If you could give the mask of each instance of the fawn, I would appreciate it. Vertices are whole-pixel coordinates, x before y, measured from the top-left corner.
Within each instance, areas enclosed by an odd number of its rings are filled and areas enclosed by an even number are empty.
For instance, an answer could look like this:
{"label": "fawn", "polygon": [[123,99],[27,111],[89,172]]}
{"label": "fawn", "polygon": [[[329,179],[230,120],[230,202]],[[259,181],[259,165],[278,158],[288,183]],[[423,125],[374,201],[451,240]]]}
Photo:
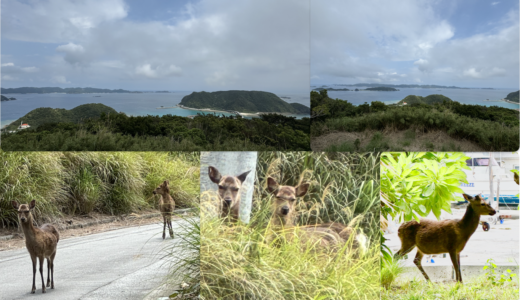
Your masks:
{"label": "fawn", "polygon": [[464,248],[468,240],[478,227],[481,215],[493,215],[497,212],[477,194],[476,198],[466,194],[462,194],[464,198],[470,202],[462,219],[458,220],[444,220],[440,221],[425,219],[421,219],[419,223],[414,220],[404,223],[399,227],[398,234],[401,241],[401,248],[394,256],[398,258],[409,252],[415,247],[417,247],[417,253],[415,257],[414,262],[426,279],[430,281],[421,264],[421,260],[424,254],[434,254],[449,253],[451,259],[456,273],[456,278],[458,282],[462,282],[460,267],[460,253]]}
{"label": "fawn", "polygon": [[166,180],[156,188],[153,192],[154,195],[158,194],[160,195],[159,204],[159,209],[163,218],[163,233],[162,238],[165,239],[165,234],[166,226],[168,226],[170,237],[174,238],[173,230],[171,220],[173,212],[175,207],[175,203],[173,199],[170,195],[169,181]]}
{"label": "fawn", "polygon": [[230,221],[235,222],[239,221],[240,199],[240,189],[250,171],[245,172],[237,176],[227,176],[229,175],[222,176],[218,170],[215,167],[209,166],[209,177],[212,182],[218,184],[219,206],[219,210],[221,218],[229,218]]}
{"label": "fawn", "polygon": [[39,259],[39,271],[41,275],[42,283],[42,293],[46,293],[46,287],[44,283],[43,268],[43,260],[47,259],[48,276],[47,279],[47,286],[54,290],[54,281],[53,277],[54,269],[54,262],[53,264],[57,249],[57,244],[59,240],[59,234],[56,228],[50,224],[45,224],[38,228],[33,226],[33,217],[31,212],[34,208],[36,204],[36,200],[32,200],[29,204],[19,204],[15,201],[11,202],[13,208],[17,210],[19,219],[20,220],[25,237],[26,247],[31,257],[33,268],[33,281],[31,293],[35,293],[36,289],[35,281],[36,271],[36,260]]}
{"label": "fawn", "polygon": [[[270,224],[276,228],[285,230],[286,229],[295,228],[294,221],[297,198],[302,197],[307,193],[309,187],[308,183],[301,184],[295,187],[289,186],[282,186],[277,183],[275,179],[268,177],[268,191],[276,196],[273,202],[273,213],[271,219]],[[303,242],[310,242],[321,247],[333,247],[343,244],[350,239],[351,234],[355,233],[353,229],[337,222],[331,222],[329,223],[320,224],[309,226],[304,226],[298,227],[302,234],[301,237]],[[366,237],[362,234],[357,234],[353,242],[353,248],[364,248],[366,243]],[[291,232],[288,237],[291,238]]]}

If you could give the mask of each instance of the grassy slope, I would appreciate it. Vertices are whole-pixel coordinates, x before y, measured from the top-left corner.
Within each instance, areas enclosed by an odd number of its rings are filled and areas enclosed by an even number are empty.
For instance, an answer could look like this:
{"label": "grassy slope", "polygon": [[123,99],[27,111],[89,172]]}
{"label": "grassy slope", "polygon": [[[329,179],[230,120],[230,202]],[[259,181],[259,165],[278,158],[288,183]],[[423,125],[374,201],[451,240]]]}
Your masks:
{"label": "grassy slope", "polygon": [[111,114],[116,114],[117,112],[112,108],[100,103],[91,103],[89,104],[84,104],[76,107],[70,110],[55,108],[43,107],[35,109],[31,111],[21,118],[20,118],[7,127],[8,130],[14,130],[19,126],[20,122],[27,123],[32,127],[37,127],[46,123],[54,123],[61,122],[68,123],[70,122],[77,123],[83,119],[94,118],[99,117],[102,113]]}
{"label": "grassy slope", "polygon": [[192,108],[202,108],[230,110],[249,113],[262,112],[298,113],[298,110],[272,93],[259,91],[242,91],[234,90],[232,91],[221,91],[209,93],[207,92],[195,92],[183,98],[180,104]]}

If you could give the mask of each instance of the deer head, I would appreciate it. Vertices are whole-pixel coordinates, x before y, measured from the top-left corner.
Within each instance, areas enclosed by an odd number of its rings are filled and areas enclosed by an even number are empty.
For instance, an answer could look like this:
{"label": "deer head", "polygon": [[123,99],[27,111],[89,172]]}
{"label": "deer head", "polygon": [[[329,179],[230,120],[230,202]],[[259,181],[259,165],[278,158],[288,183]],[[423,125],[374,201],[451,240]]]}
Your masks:
{"label": "deer head", "polygon": [[470,204],[472,208],[478,216],[479,215],[495,215],[496,213],[495,209],[491,207],[491,205],[483,199],[481,195],[478,195],[474,197],[471,196],[466,194],[463,194],[463,196]]}
{"label": "deer head", "polygon": [[268,181],[268,191],[275,196],[272,205],[273,211],[272,220],[275,225],[292,225],[293,221],[293,214],[295,213],[296,201],[298,197],[304,196],[307,192],[310,185],[309,183],[301,184],[295,187],[291,186],[285,186],[279,185],[277,181],[269,176]]}
{"label": "deer head", "polygon": [[218,170],[215,167],[209,166],[209,174],[210,180],[218,185],[218,194],[224,211],[229,211],[229,209],[233,207],[238,208],[240,204],[240,190],[250,171],[245,172],[237,176],[227,176],[229,175],[222,176]]}
{"label": "deer head", "polygon": [[169,195],[170,191],[169,185],[169,181],[167,180],[166,180],[156,188],[153,192],[154,195],[158,194],[163,196],[165,195]]}
{"label": "deer head", "polygon": [[28,204],[20,204],[16,201],[11,202],[14,209],[18,210],[18,216],[21,222],[23,223],[27,223],[32,224],[32,217],[31,210],[34,209],[36,202],[37,201],[33,200]]}

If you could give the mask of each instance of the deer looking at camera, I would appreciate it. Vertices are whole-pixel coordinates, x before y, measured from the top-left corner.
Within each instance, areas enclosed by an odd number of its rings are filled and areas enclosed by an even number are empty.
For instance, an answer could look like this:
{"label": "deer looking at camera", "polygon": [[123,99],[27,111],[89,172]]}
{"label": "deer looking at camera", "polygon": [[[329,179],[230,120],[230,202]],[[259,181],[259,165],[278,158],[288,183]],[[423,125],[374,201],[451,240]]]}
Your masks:
{"label": "deer looking at camera", "polygon": [[219,208],[219,213],[222,218],[226,218],[233,222],[237,222],[239,220],[240,202],[240,190],[250,171],[245,172],[237,176],[227,176],[229,175],[222,176],[218,170],[215,167],[209,166],[209,177],[212,182],[218,184]]}
{"label": "deer looking at camera", "polygon": [[36,271],[36,260],[39,259],[39,270],[42,281],[42,293],[46,293],[46,287],[44,283],[43,266],[44,259],[47,259],[47,266],[48,270],[47,281],[47,286],[54,290],[54,281],[53,277],[54,269],[54,262],[53,264],[57,249],[57,244],[59,240],[59,234],[56,228],[50,224],[45,224],[38,228],[33,226],[33,217],[31,212],[34,208],[36,204],[36,200],[32,200],[29,204],[19,204],[16,201],[12,201],[13,208],[17,210],[19,219],[21,223],[25,238],[26,243],[26,247],[31,257],[33,269],[33,281],[31,293],[35,293],[36,289],[35,281]]}
{"label": "deer looking at camera", "polygon": [[294,231],[298,229],[302,242],[315,244],[319,247],[332,248],[342,245],[350,239],[352,234],[356,234],[353,241],[353,249],[360,249],[363,253],[366,246],[366,237],[362,234],[357,234],[354,229],[337,222],[332,222],[308,226],[295,227],[294,220],[296,213],[296,208],[297,198],[302,197],[307,193],[309,186],[308,182],[301,184],[295,187],[279,185],[274,178],[268,177],[268,191],[275,196],[272,205],[272,209],[273,213],[269,224],[278,232],[287,232],[290,240]]}
{"label": "deer looking at camera", "polygon": [[173,212],[175,207],[175,203],[173,199],[170,195],[169,181],[166,180],[156,188],[153,192],[154,195],[160,195],[159,204],[159,209],[163,218],[163,233],[162,238],[165,239],[165,234],[166,226],[168,226],[170,237],[174,239],[174,235],[171,220]]}
{"label": "deer looking at camera", "polygon": [[496,212],[488,203],[484,201],[480,195],[473,197],[464,193],[463,196],[469,203],[463,218],[459,220],[444,220],[440,221],[425,219],[421,219],[419,223],[415,220],[404,223],[399,227],[398,234],[401,241],[401,249],[394,255],[398,258],[408,253],[415,247],[417,247],[417,253],[415,257],[414,262],[428,282],[430,280],[421,265],[421,260],[424,254],[434,254],[449,253],[451,259],[456,273],[456,280],[462,283],[460,267],[460,253],[464,248],[469,239],[478,227],[481,215],[494,215]]}

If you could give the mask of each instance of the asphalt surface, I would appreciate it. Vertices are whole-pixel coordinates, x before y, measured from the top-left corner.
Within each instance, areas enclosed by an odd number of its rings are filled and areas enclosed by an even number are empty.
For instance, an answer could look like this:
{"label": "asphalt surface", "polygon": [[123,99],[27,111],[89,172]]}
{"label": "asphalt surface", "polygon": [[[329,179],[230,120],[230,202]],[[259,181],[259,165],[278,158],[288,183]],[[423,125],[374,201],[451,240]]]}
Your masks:
{"label": "asphalt surface", "polygon": [[[177,258],[165,257],[169,249],[181,241],[178,236],[173,240],[169,238],[162,240],[162,223],[122,229],[85,236],[60,240],[58,244],[57,254],[54,263],[54,277],[55,289],[47,288],[46,293],[42,295],[41,278],[37,268],[36,285],[36,293],[31,295],[32,279],[32,263],[26,248],[0,252],[0,280],[1,284],[0,299],[100,299],[143,299],[163,284],[169,269],[171,262]],[[188,225],[186,221],[173,219],[172,223],[175,233],[184,231]],[[45,262],[44,267],[44,281],[47,282],[47,266]]]}

